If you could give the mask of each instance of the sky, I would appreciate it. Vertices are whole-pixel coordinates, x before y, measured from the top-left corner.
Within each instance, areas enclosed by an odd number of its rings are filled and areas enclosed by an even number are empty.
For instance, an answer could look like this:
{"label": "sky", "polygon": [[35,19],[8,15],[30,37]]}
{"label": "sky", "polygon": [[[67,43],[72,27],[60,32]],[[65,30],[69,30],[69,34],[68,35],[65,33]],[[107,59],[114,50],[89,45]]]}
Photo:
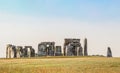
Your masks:
{"label": "sky", "polygon": [[6,56],[6,45],[8,44],[12,44],[17,46],[21,46],[30,45],[34,47],[37,53],[38,45],[40,42],[49,41],[53,42],[52,41],[56,42],[56,45],[60,45],[63,46],[65,37],[66,38],[79,38],[82,46],[84,45],[84,39],[87,38],[88,40],[88,54],[91,55],[95,55],[97,54],[106,56],[107,52],[107,46],[111,47],[112,53],[114,57],[120,57],[120,6],[120,0],[0,0],[0,57],[2,58]]}

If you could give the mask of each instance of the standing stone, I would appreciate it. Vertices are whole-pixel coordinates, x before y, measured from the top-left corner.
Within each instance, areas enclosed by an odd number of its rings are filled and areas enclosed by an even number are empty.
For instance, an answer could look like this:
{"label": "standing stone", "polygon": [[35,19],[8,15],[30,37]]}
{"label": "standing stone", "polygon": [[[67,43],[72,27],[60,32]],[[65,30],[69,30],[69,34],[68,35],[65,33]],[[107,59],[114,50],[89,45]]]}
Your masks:
{"label": "standing stone", "polygon": [[80,39],[72,38],[68,38],[63,41],[65,41],[64,44],[64,50],[63,48],[64,52],[64,56],[82,56],[82,51],[83,53],[81,46]]}
{"label": "standing stone", "polygon": [[40,42],[42,43],[38,44],[38,56],[55,56],[55,42]]}
{"label": "standing stone", "polygon": [[23,50],[22,46],[17,46],[16,49],[16,57],[19,58],[23,57]]}
{"label": "standing stone", "polygon": [[11,43],[10,45],[9,43],[6,48],[6,58],[10,58],[10,47],[12,47]]}
{"label": "standing stone", "polygon": [[14,45],[8,44],[6,48],[6,58],[15,58],[16,56],[16,47]]}
{"label": "standing stone", "polygon": [[83,56],[83,50],[82,45],[79,49],[79,56]]}
{"label": "standing stone", "polygon": [[30,57],[28,58],[33,57],[35,56],[35,50],[31,47],[33,46],[25,46],[23,53],[24,53],[24,57]]}
{"label": "standing stone", "polygon": [[66,56],[73,56],[73,50],[72,52],[73,46],[70,45],[72,44],[68,44],[66,47]]}
{"label": "standing stone", "polygon": [[31,57],[35,57],[35,51],[32,47],[31,52]]}
{"label": "standing stone", "polygon": [[61,56],[62,54],[61,46],[56,46],[55,51],[55,56]]}
{"label": "standing stone", "polygon": [[19,58],[20,58],[21,52],[20,51],[20,47],[18,45],[16,48],[16,57]]}
{"label": "standing stone", "polygon": [[29,48],[30,50],[29,46],[25,46],[24,48],[23,55],[24,53],[24,57],[29,57],[31,55],[29,54],[30,52]]}
{"label": "standing stone", "polygon": [[46,45],[44,44],[38,44],[38,56],[46,56],[47,54],[46,49]]}
{"label": "standing stone", "polygon": [[110,47],[108,47],[107,52],[107,57],[112,57],[112,52]]}
{"label": "standing stone", "polygon": [[87,38],[85,38],[84,43],[84,56],[88,56],[87,47]]}

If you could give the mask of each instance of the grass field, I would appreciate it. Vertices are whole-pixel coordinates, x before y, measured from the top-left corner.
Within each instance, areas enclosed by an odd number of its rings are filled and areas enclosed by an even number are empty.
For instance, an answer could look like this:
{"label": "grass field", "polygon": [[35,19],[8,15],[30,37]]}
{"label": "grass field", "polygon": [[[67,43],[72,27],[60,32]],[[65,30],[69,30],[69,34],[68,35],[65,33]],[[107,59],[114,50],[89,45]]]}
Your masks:
{"label": "grass field", "polygon": [[47,57],[49,58],[41,57],[43,58],[38,58],[24,59],[26,58],[22,59],[0,59],[0,73],[120,73],[120,58],[114,58],[98,57]]}

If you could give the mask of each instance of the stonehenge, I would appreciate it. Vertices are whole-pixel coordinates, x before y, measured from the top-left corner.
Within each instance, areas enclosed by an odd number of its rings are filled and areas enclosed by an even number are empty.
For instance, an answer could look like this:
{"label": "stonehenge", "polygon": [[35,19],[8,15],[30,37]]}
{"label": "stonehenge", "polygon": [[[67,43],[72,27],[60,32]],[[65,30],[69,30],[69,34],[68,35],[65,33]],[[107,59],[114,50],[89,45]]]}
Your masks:
{"label": "stonehenge", "polygon": [[[38,44],[38,49],[37,53],[35,53],[35,49],[31,46],[23,46],[25,47],[21,46],[17,46],[10,44],[9,43],[6,47],[6,58],[19,58],[26,57],[31,58],[29,57],[44,56],[88,56],[88,51],[87,51],[88,49],[87,38],[84,39],[84,45],[82,48],[80,41],[80,39],[76,38],[68,38],[64,39],[64,41],[63,49],[62,50],[62,46],[57,46],[56,47],[55,42],[42,42]],[[107,50],[107,57],[112,57],[112,52],[110,47],[108,47]]]}
{"label": "stonehenge", "polygon": [[[33,46],[23,46],[25,47],[19,46],[15,46],[11,44],[8,44],[6,50],[6,58],[18,58],[27,57],[31,58],[29,57],[42,56],[63,56],[61,55],[68,56],[83,56],[83,49],[80,42],[80,39],[72,38],[74,39],[70,38],[68,38],[64,39],[64,41],[63,50],[62,47],[60,46],[55,46],[55,42],[42,42],[38,44],[38,50],[36,54],[35,51],[32,47]],[[89,55],[87,53],[87,39],[85,39],[84,44],[84,56],[85,56]],[[63,51],[63,54],[62,52]]]}
{"label": "stonehenge", "polygon": [[112,57],[112,52],[110,47],[108,47],[107,50],[107,57]]}

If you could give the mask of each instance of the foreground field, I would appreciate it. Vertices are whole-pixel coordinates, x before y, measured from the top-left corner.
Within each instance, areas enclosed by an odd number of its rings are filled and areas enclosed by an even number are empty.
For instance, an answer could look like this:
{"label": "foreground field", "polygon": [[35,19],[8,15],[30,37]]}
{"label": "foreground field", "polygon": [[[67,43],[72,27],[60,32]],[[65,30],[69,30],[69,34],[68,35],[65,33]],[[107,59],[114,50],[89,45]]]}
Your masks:
{"label": "foreground field", "polygon": [[113,58],[97,57],[76,57],[60,58],[56,57],[58,58],[40,58],[24,59],[0,59],[0,73],[120,73],[120,58]]}

